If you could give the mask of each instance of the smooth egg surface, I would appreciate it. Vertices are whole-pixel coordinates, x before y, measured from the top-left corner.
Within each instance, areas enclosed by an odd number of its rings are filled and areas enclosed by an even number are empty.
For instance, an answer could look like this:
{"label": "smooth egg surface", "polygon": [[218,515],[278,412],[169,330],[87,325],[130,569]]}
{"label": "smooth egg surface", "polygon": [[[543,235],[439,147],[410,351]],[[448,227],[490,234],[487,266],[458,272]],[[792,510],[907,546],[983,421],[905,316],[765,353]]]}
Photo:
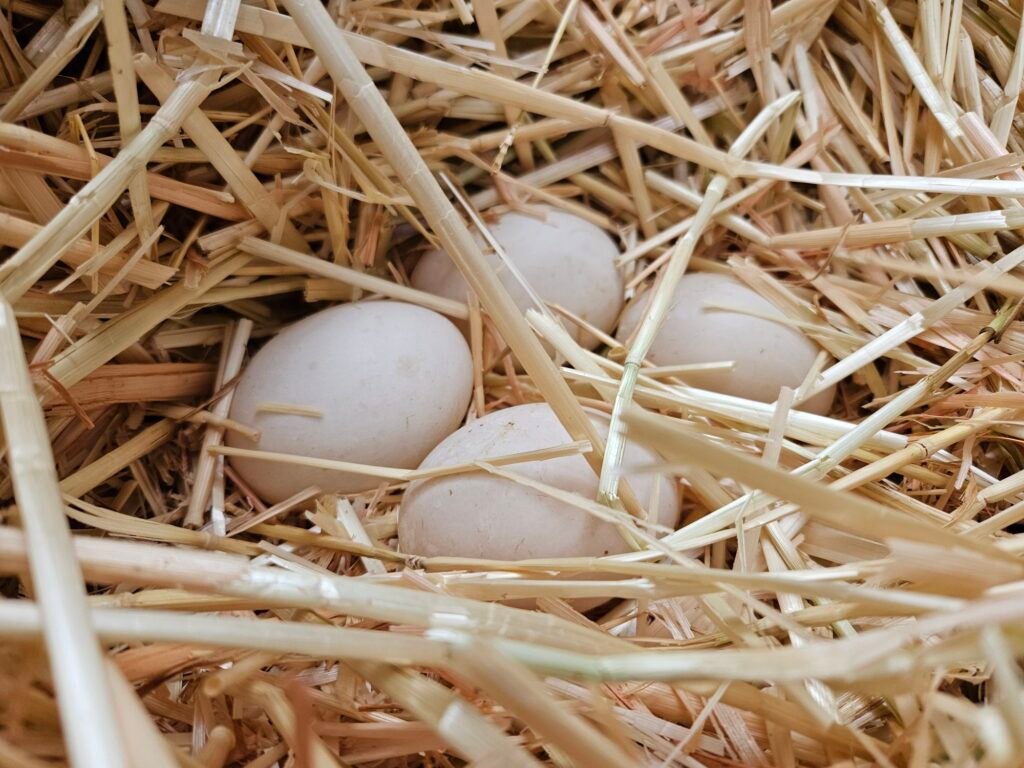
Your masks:
{"label": "smooth egg surface", "polygon": [[[733,276],[712,273],[691,273],[681,279],[668,314],[648,353],[648,360],[655,365],[664,366],[732,361],[734,369],[702,372],[685,377],[687,381],[701,388],[767,403],[775,402],[783,385],[794,388],[803,383],[821,348],[797,330],[770,317],[785,317],[774,305]],[[649,294],[635,301],[624,314],[617,336],[622,343],[633,335],[646,311],[650,298]],[[835,389],[829,388],[798,407],[802,410],[822,414],[829,412]]]}
{"label": "smooth egg surface", "polygon": [[[484,472],[435,478],[410,484],[401,505],[398,530],[401,551],[422,556],[448,556],[509,560],[607,555],[626,551],[626,545],[615,526],[579,509],[519,483]],[[421,464],[422,468],[440,467],[480,459],[553,447],[570,442],[570,437],[548,404],[528,404],[493,412],[463,427],[438,445]],[[589,499],[596,498],[598,478],[582,456],[573,456],[509,465],[506,470]],[[642,505],[647,509],[656,504],[656,520],[670,528],[676,524],[681,500],[673,479],[651,474],[627,473],[626,477]],[[649,465],[659,461],[659,457],[648,449],[628,443],[622,466]],[[601,434],[607,434],[607,419],[598,413],[587,412]]]}
{"label": "smooth egg surface", "polygon": [[[620,252],[611,237],[595,225],[579,217],[554,208],[543,206],[543,218],[516,212],[505,213],[489,226],[490,233],[541,301],[563,307],[600,330],[610,333],[623,304],[623,281],[614,263]],[[465,301],[469,290],[467,283],[444,250],[432,250],[422,255],[409,280],[415,288],[458,301]],[[527,291],[481,236],[477,234],[477,240],[518,307],[523,310],[535,306]],[[584,334],[576,324],[567,320],[564,324],[577,341],[592,349],[599,341],[591,334]]]}
{"label": "smooth egg surface", "polygon": [[[254,355],[240,378],[231,407],[230,417],[262,432],[258,443],[229,431],[227,441],[230,446],[397,468],[414,468],[443,439],[457,429],[464,416],[472,389],[472,361],[469,347],[459,330],[442,315],[415,305],[393,301],[366,301],[336,306],[310,316],[284,329]],[[231,466],[266,502],[277,503],[314,484],[325,492],[355,493],[372,489],[383,481],[372,476],[231,456]],[[279,412],[296,405],[302,413]]]}

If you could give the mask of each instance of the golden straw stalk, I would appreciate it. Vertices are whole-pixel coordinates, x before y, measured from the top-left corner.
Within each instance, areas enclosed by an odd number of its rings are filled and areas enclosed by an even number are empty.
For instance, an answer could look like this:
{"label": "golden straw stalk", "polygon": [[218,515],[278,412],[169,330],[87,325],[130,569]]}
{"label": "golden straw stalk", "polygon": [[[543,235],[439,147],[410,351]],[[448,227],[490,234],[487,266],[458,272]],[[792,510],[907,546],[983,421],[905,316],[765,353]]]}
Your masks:
{"label": "golden straw stalk", "polygon": [[0,414],[8,444],[8,460],[29,552],[28,564],[44,622],[44,637],[56,686],[61,717],[71,759],[78,766],[100,765],[118,767],[127,765],[115,720],[107,717],[89,717],[89,713],[112,711],[113,703],[105,671],[102,651],[92,628],[84,586],[65,517],[46,424],[29,375],[14,314],[9,304],[0,300]]}

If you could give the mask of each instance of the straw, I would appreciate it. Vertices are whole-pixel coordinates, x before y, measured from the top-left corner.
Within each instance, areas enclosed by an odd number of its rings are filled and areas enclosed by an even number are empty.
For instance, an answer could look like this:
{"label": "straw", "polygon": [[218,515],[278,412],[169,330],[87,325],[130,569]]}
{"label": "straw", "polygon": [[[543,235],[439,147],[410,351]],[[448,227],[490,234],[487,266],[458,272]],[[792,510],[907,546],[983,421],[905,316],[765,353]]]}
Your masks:
{"label": "straw", "polygon": [[66,733],[69,753],[77,764],[128,765],[114,719],[92,721],[81,716],[93,706],[109,712],[112,706],[101,650],[92,629],[82,581],[65,520],[46,425],[31,384],[13,312],[7,302],[0,302],[0,413],[9,447],[8,456],[20,518],[31,555],[28,559],[34,589],[38,592],[45,629],[44,637],[58,693],[58,704]]}
{"label": "straw", "polygon": [[[1024,132],[1016,117],[1024,74],[1021,4],[960,0],[709,0],[699,3],[518,0],[437,3],[72,0],[52,5],[12,0],[0,20],[0,295],[8,306],[0,331],[0,765],[314,766],[585,765],[1010,768],[1021,761],[1024,559],[1024,331],[1017,305],[1024,296]],[[227,447],[228,432],[258,441],[261,425],[230,418],[231,395],[252,357],[281,329],[334,303],[404,301],[449,317],[465,335],[470,365],[461,429],[526,403],[551,406],[569,434],[501,457],[466,456],[427,470],[354,453],[318,453],[302,432],[333,415],[281,395],[259,404],[258,417],[298,426],[290,446]],[[615,246],[619,294],[607,300],[607,323],[571,298],[576,275],[558,273],[558,296],[533,280],[498,223],[509,212],[538,217],[552,206],[601,229]],[[704,311],[762,325],[806,352],[764,403],[746,396],[785,355],[772,338],[705,338],[665,309],[693,272],[723,276],[770,304],[770,310],[705,296]],[[568,556],[539,557],[521,545],[502,559],[467,558],[459,547],[409,552],[403,508],[411,483],[432,485],[447,531],[464,522],[467,538],[542,540]],[[336,495],[308,486],[282,500],[261,498],[251,471],[303,468],[371,477],[368,491]],[[564,534],[553,514],[538,532],[516,528],[540,502],[555,504],[586,531],[615,525],[624,541],[607,556]],[[457,503],[459,487],[519,490],[520,506],[485,531]],[[420,291],[419,258],[442,247],[471,288],[465,297]],[[679,496],[678,519],[652,521],[619,476],[658,490],[648,506],[663,509],[666,478]],[[382,379],[337,395],[352,405],[391,389]],[[613,417],[606,447],[596,437],[587,410]],[[627,441],[658,456],[628,467],[620,454]],[[708,354],[662,360],[662,346],[695,347]],[[624,312],[645,318],[635,339],[618,327]],[[310,375],[303,366],[277,371],[286,382]],[[329,344],[310,363],[349,354]],[[763,353],[752,368],[737,341]],[[363,447],[379,436],[353,433],[345,438]]]}
{"label": "straw", "polygon": [[[118,109],[118,120],[122,139],[127,141],[135,137],[141,129],[141,122],[136,82],[131,69],[131,38],[123,0],[103,0],[103,16],[104,28],[108,43],[108,54],[111,70],[111,79]],[[129,191],[134,217],[138,225],[140,236],[144,239],[150,236],[154,228],[153,214],[146,177],[138,173],[129,184]]]}
{"label": "straw", "polygon": [[[223,439],[225,430],[212,424],[205,432],[197,466],[188,508],[185,518],[185,524],[192,527],[202,527],[212,491],[216,463],[211,453],[211,448],[220,444]],[[230,382],[236,379],[240,372],[247,345],[253,326],[251,321],[243,319],[225,335],[225,352],[222,357],[223,367],[219,372],[216,389],[220,391]],[[228,416],[233,398],[233,389],[222,396],[214,406],[213,413],[215,417],[224,418]]]}

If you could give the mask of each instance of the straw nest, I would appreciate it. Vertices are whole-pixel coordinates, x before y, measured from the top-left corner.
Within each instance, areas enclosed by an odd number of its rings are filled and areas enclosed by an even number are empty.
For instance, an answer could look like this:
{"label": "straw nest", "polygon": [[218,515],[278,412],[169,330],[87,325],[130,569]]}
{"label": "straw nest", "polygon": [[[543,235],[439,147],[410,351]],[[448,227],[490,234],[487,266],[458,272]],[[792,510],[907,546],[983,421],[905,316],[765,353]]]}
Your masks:
{"label": "straw nest", "polygon": [[[330,1],[66,0],[63,5],[9,0],[0,19],[0,396],[3,419],[0,478],[0,766],[562,766],[1017,766],[1024,754],[1024,690],[1018,658],[1024,649],[1024,453],[1020,450],[1024,327],[1016,318],[1024,256],[1024,128],[1016,114],[1024,77],[1020,0],[623,0]],[[601,478],[601,496],[575,503],[618,508],[624,531],[643,510],[615,483],[624,438],[656,447],[680,476],[686,502],[681,528],[658,541],[637,532],[635,553],[608,559],[511,563],[407,558],[393,544],[403,485],[394,481],[363,497],[300,499],[267,508],[225,466],[221,442],[231,423],[226,404],[246,354],[283,324],[330,302],[395,297],[470,320],[477,373],[470,417],[511,404],[547,400]],[[652,286],[656,297],[631,348],[584,352],[560,328],[557,307],[521,313],[501,287],[472,236],[490,211],[542,204],[573,210],[618,238],[630,299]],[[771,302],[822,351],[806,382],[771,406],[720,398],[671,371],[647,375],[644,358],[675,284],[687,270],[728,270]],[[475,291],[469,305],[443,301],[408,288],[407,272],[428,239],[444,245]],[[798,403],[830,384],[840,385],[832,419],[800,413]],[[603,446],[580,405],[612,412],[615,426]],[[583,616],[570,600],[581,593],[616,599]],[[538,598],[533,612],[500,603],[511,592]]]}

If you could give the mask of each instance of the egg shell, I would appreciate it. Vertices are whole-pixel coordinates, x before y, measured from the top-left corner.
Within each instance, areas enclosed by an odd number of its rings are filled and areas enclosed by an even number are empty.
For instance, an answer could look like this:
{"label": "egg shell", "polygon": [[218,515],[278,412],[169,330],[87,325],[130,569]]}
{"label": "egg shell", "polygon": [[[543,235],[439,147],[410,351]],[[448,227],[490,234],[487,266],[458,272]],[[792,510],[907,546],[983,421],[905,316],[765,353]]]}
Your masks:
{"label": "egg shell", "polygon": [[[562,306],[600,330],[610,333],[623,305],[623,281],[614,263],[620,253],[615,243],[602,229],[579,217],[554,208],[543,206],[544,219],[516,212],[505,213],[489,226],[490,233],[539,298],[546,303]],[[414,288],[459,301],[465,301],[469,291],[468,285],[444,250],[432,250],[422,256],[413,271],[410,280]],[[523,310],[535,306],[526,290],[478,232],[476,238],[517,306]],[[589,348],[597,347],[598,339],[591,334],[584,334],[576,324],[567,320],[564,324],[577,341]]]}
{"label": "egg shell", "polygon": [[[734,277],[715,273],[691,273],[681,279],[669,311],[647,355],[649,361],[660,366],[732,361],[736,366],[731,370],[701,372],[687,379],[697,387],[768,403],[776,401],[782,386],[797,387],[803,382],[821,349],[800,332],[782,322],[717,308],[705,308],[706,304],[741,309],[764,316],[785,317],[774,305]],[[617,336],[623,342],[635,332],[649,304],[649,294],[634,302],[624,314]],[[834,397],[835,388],[829,388],[801,405],[799,409],[820,414],[828,413]]]}
{"label": "egg shell", "polygon": [[[616,527],[572,506],[510,480],[483,472],[413,482],[407,489],[400,509],[398,530],[400,550],[423,556],[448,556],[508,560],[608,555],[623,552],[627,547]],[[570,437],[548,404],[528,404],[494,412],[460,429],[437,446],[420,465],[424,468],[450,465],[473,460],[552,447],[570,442]],[[597,477],[581,455],[511,465],[509,471],[594,500],[598,487]],[[657,522],[670,527],[677,522],[680,500],[675,482],[670,478],[648,474],[628,474],[627,478],[645,509],[658,483]],[[650,450],[629,442],[622,465],[627,466],[657,463],[660,458]],[[607,419],[599,414],[587,412],[600,432],[607,433]]]}
{"label": "egg shell", "polygon": [[[262,432],[258,443],[230,431],[227,442],[231,446],[398,468],[414,468],[439,442],[458,428],[465,414],[472,388],[472,357],[464,337],[447,318],[422,307],[394,301],[368,301],[335,306],[312,315],[282,330],[251,359],[239,380],[229,416]],[[231,465],[263,499],[274,504],[314,484],[326,492],[356,493],[377,487],[380,478],[232,456]],[[321,417],[260,411],[261,403],[296,405],[321,411]]]}

